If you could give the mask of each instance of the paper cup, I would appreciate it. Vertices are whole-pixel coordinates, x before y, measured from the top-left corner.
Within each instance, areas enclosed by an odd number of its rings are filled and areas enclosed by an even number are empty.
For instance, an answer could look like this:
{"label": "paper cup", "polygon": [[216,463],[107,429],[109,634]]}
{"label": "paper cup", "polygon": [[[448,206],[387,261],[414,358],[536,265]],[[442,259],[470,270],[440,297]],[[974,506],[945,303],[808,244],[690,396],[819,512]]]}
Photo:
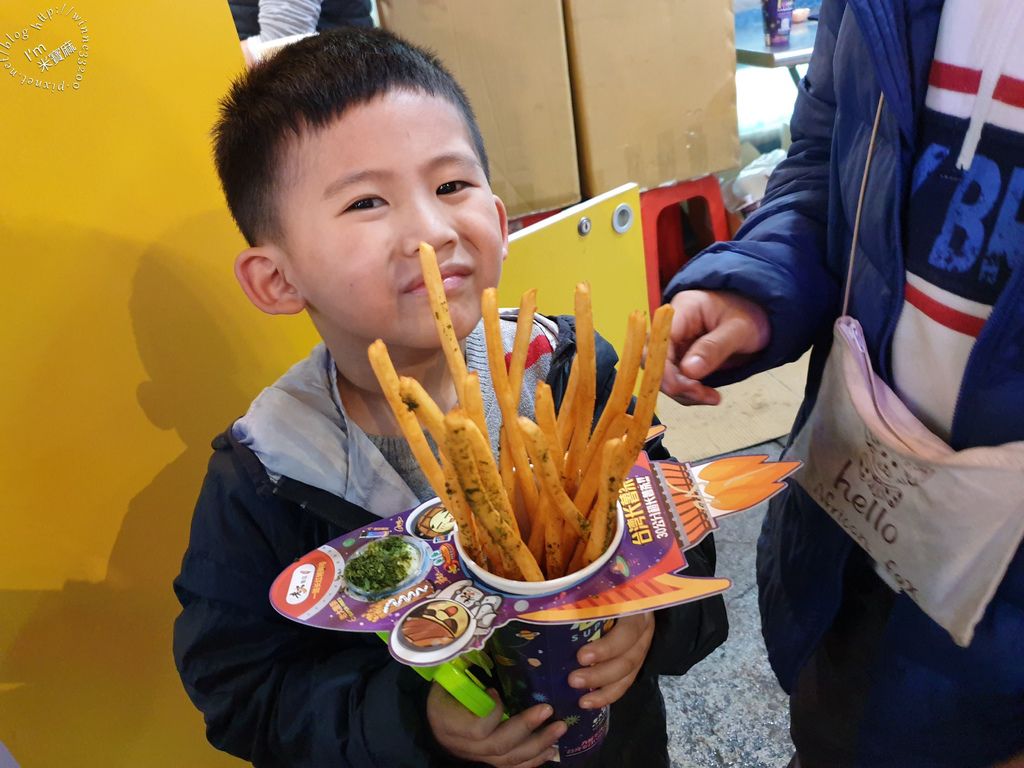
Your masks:
{"label": "paper cup", "polygon": [[769,47],[783,47],[789,44],[792,21],[793,0],[762,0],[762,9],[765,41],[765,45]]}
{"label": "paper cup", "polygon": [[624,531],[622,507],[617,504],[616,527],[610,545],[602,555],[592,563],[582,569],[559,578],[543,581],[525,581],[503,578],[490,573],[472,559],[462,546],[461,537],[457,532],[454,538],[457,550],[464,568],[475,578],[500,592],[510,595],[538,597],[557,594],[588,579],[604,566],[618,547]]}
{"label": "paper cup", "polygon": [[[496,629],[489,640],[487,648],[495,665],[495,673],[506,709],[512,715],[539,703],[547,703],[553,707],[553,720],[563,720],[569,727],[558,743],[561,764],[570,765],[590,756],[590,752],[601,745],[609,728],[609,707],[593,710],[580,709],[579,701],[586,691],[569,687],[568,674],[579,666],[576,656],[582,646],[597,639],[611,629],[615,619],[568,624],[536,624],[514,621]],[[618,548],[624,529],[622,508],[618,507],[616,529],[611,544],[600,558],[585,568],[561,578],[540,582],[517,581],[498,577],[484,570],[466,555],[456,535],[456,543],[465,568],[482,584],[508,595],[535,597],[556,594],[584,581],[602,568]]]}
{"label": "paper cup", "polygon": [[609,727],[609,707],[588,710],[580,709],[578,702],[585,691],[569,687],[568,674],[579,666],[575,655],[583,645],[602,636],[614,624],[614,620],[567,625],[543,625],[514,621],[497,629],[488,642],[487,648],[495,665],[495,672],[506,708],[512,715],[538,703],[550,703],[554,712],[552,720],[563,720],[569,728],[558,742],[560,762],[568,766],[602,744]]}

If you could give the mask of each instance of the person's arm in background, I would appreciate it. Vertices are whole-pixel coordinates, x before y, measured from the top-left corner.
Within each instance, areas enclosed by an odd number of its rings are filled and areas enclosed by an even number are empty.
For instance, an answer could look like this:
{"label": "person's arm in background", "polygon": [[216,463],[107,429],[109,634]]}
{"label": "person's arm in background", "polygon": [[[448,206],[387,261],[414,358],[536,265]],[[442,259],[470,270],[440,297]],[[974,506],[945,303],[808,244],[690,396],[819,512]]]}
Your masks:
{"label": "person's arm in background", "polygon": [[251,66],[277,47],[266,45],[273,42],[293,41],[316,32],[321,10],[322,0],[259,0],[259,34],[241,41],[241,45],[247,66]]}
{"label": "person's arm in background", "polygon": [[809,348],[817,332],[835,317],[840,283],[826,266],[826,232],[829,201],[830,155],[835,108],[832,62],[840,23],[846,4],[843,0],[826,0],[822,6],[812,60],[798,96],[791,123],[793,141],[788,156],[772,175],[761,207],[747,220],[734,241],[714,244],[685,266],[668,285],[663,298],[674,306],[673,345],[663,381],[663,392],[686,404],[717,404],[719,397],[712,387],[738,381],[754,373],[795,360]]}
{"label": "person's arm in background", "polygon": [[321,9],[322,0],[259,0],[259,13],[260,39],[265,42],[299,34],[308,34],[316,31]]}

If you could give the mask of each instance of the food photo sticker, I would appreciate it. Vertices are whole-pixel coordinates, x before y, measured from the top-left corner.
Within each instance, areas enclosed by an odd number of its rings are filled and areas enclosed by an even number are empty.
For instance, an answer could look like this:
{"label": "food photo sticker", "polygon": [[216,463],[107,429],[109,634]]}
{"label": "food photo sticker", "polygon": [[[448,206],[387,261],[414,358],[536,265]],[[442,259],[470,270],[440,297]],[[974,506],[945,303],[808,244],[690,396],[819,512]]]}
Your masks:
{"label": "food photo sticker", "polygon": [[284,616],[300,623],[317,623],[323,616],[328,605],[343,588],[344,557],[332,544],[325,544],[306,555],[287,569],[276,579],[271,588],[270,597],[273,607]]}
{"label": "food photo sticker", "polygon": [[472,618],[464,605],[448,599],[436,599],[420,605],[410,611],[398,626],[399,636],[408,648],[415,650],[445,647],[455,642],[472,630]]}
{"label": "food photo sticker", "polygon": [[380,538],[375,538],[358,548],[345,564],[343,576],[345,580],[347,593],[356,599],[367,602],[373,602],[401,591],[424,579],[432,565],[431,548],[421,540],[409,536],[387,535]]}
{"label": "food photo sticker", "polygon": [[390,647],[393,655],[402,662],[415,665],[435,664],[458,655],[472,643],[474,647],[482,647],[483,642],[490,633],[503,601],[500,596],[483,592],[471,580],[466,579],[450,585],[433,598],[414,607],[400,619],[390,637]]}
{"label": "food photo sticker", "polygon": [[426,541],[437,543],[447,541],[451,539],[456,527],[455,519],[452,514],[439,499],[434,499],[419,506],[409,515],[406,527],[410,533]]}

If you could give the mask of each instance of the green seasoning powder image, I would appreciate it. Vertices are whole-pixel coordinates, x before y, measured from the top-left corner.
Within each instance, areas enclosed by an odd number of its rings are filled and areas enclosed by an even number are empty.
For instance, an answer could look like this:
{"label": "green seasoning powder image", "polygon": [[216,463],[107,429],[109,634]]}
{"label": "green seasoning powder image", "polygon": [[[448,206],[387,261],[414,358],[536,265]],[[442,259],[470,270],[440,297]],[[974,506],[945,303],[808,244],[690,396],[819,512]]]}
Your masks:
{"label": "green seasoning powder image", "polygon": [[344,574],[348,582],[363,592],[371,594],[379,594],[395,588],[406,578],[413,563],[413,552],[410,546],[399,537],[388,536],[370,543],[362,552],[347,563]]}

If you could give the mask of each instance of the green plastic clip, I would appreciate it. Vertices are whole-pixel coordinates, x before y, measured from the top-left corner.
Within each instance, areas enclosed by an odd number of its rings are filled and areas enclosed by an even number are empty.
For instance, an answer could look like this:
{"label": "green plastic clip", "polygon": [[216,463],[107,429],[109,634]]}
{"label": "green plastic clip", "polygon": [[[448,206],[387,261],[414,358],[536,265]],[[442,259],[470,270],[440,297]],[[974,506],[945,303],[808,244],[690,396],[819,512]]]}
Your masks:
{"label": "green plastic clip", "polygon": [[[470,651],[442,664],[434,666],[413,666],[412,668],[425,679],[437,683],[469,710],[479,717],[485,717],[491,713],[495,704],[483,685],[469,669],[472,664],[488,670],[492,669],[492,662],[483,652],[474,650]],[[378,632],[377,634],[386,644],[389,639],[389,632]],[[506,712],[502,719],[509,719]]]}

